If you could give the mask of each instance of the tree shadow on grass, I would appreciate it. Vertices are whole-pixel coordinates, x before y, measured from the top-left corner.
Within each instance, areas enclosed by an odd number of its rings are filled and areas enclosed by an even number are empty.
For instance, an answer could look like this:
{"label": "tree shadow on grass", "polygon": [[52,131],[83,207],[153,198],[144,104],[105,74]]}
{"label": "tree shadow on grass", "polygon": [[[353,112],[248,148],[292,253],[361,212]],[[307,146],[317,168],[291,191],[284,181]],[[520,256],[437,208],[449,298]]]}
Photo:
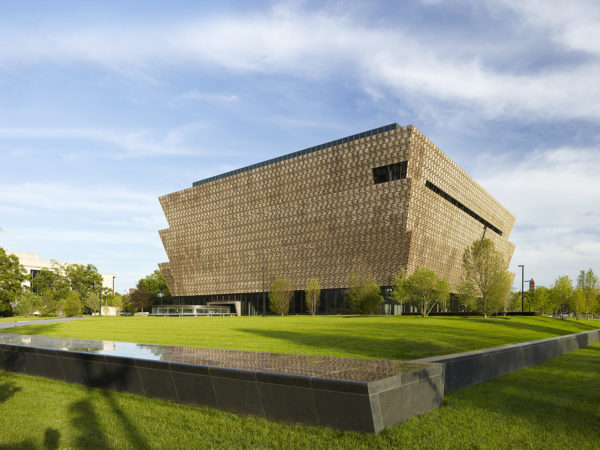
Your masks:
{"label": "tree shadow on grass", "polygon": [[522,420],[541,423],[550,435],[560,429],[574,430],[583,435],[600,437],[598,426],[598,411],[597,406],[600,402],[598,365],[600,357],[594,352],[600,350],[600,346],[595,346],[553,359],[538,366],[515,372],[481,384],[459,390],[448,395],[454,403],[466,405],[469,410],[485,410],[505,416],[509,421],[513,416]]}
{"label": "tree shadow on grass", "polygon": [[[341,352],[348,353],[367,358],[390,359],[414,359],[423,355],[444,354],[448,352],[448,347],[429,342],[424,342],[395,338],[371,338],[363,336],[351,336],[347,335],[339,336],[323,333],[311,333],[277,330],[240,329],[240,331],[267,338],[280,340],[289,342],[295,345],[317,349],[323,354],[335,355]],[[401,340],[402,350],[394,352],[394,348],[399,346]]]}
{"label": "tree shadow on grass", "polygon": [[518,321],[506,320],[498,320],[495,318],[482,319],[484,318],[465,318],[464,320],[474,321],[492,326],[503,327],[511,329],[528,330],[550,334],[554,336],[562,335],[593,330],[599,328],[590,324],[586,324],[579,322],[570,321],[571,324],[575,325],[578,329],[572,330],[567,330],[563,328],[549,326],[546,321],[544,324],[526,323]]}
{"label": "tree shadow on grass", "polygon": [[[94,448],[111,448],[92,402],[95,393],[99,393],[108,405],[112,414],[117,418],[117,422],[124,431],[125,436],[131,447],[136,448],[149,448],[150,444],[139,432],[134,423],[119,405],[115,398],[115,393],[106,389],[88,387],[88,398],[75,402],[70,406],[69,411],[72,415],[71,422],[74,428],[80,432],[76,439],[77,447]],[[123,366],[116,371],[109,374],[104,373],[100,374],[96,378],[89,380],[91,385],[101,385],[106,383],[106,377],[118,378],[126,376],[126,371],[131,368],[128,366]]]}
{"label": "tree shadow on grass", "polygon": [[[4,403],[18,392],[22,390],[22,388],[12,381],[7,381],[3,382],[0,382],[0,403]],[[4,375],[0,375],[1,378]]]}
{"label": "tree shadow on grass", "polygon": [[[59,431],[52,428],[46,428],[44,435],[43,446],[42,448],[46,450],[55,450],[59,448],[60,435]],[[0,445],[0,450],[36,450],[40,448],[36,441],[32,439],[28,439],[17,443],[12,443]]]}

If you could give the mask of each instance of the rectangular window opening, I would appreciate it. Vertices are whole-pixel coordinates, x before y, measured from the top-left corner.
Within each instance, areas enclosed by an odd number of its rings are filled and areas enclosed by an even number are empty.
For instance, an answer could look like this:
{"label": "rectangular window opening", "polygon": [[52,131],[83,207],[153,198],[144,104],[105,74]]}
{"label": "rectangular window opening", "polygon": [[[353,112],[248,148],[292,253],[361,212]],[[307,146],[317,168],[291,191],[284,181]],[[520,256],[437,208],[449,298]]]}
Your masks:
{"label": "rectangular window opening", "polygon": [[406,178],[407,174],[407,161],[403,161],[401,162],[375,168],[373,168],[374,183],[376,184]]}

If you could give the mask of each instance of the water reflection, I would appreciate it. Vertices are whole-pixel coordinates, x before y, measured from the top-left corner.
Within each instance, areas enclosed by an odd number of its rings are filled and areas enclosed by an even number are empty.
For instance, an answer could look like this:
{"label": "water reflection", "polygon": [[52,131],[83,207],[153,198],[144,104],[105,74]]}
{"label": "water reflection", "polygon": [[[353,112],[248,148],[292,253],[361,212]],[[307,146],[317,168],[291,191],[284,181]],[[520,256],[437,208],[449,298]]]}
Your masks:
{"label": "water reflection", "polygon": [[299,355],[190,347],[157,345],[110,341],[7,334],[0,334],[0,343],[49,349],[98,354],[113,356],[187,364],[294,375],[310,376],[357,381],[373,381],[422,369],[431,365],[396,361],[311,355]]}

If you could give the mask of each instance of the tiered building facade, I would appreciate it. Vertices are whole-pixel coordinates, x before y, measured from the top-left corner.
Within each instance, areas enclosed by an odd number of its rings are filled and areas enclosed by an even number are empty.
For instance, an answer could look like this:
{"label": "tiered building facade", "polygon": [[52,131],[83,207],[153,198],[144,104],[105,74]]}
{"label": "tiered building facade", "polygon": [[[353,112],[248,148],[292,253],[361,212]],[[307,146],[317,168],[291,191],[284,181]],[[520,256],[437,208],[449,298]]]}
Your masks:
{"label": "tiered building facade", "polygon": [[448,278],[453,289],[460,283],[462,254],[473,241],[485,237],[491,239],[509,264],[514,248],[509,239],[515,217],[412,125],[404,127],[392,124],[196,182],[189,188],[159,198],[170,227],[159,232],[169,260],[159,265],[172,294],[185,303],[242,301],[244,314],[263,313],[263,294],[275,278],[284,277],[292,279],[298,291],[290,312],[303,313],[302,291],[310,278],[317,277],[323,290],[321,312],[344,311],[343,292],[352,273],[371,274],[382,287],[391,286],[394,273],[404,267],[410,272],[422,266],[433,268],[441,276]]}

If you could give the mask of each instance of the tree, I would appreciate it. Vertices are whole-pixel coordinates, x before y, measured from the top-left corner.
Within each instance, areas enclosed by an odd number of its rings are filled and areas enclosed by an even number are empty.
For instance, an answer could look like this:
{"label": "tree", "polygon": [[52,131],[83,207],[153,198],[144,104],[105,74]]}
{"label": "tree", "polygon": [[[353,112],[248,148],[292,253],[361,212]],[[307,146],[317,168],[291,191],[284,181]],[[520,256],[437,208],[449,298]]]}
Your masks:
{"label": "tree", "polygon": [[585,314],[587,319],[589,320],[592,313],[595,312],[598,293],[600,286],[599,280],[590,267],[586,273],[584,270],[580,271],[577,281],[577,287],[582,291],[583,295],[582,310]]}
{"label": "tree", "polygon": [[586,306],[586,300],[584,290],[577,288],[572,293],[569,300],[569,310],[574,312],[576,318],[579,319],[581,315],[585,310]]}
{"label": "tree", "polygon": [[11,304],[13,304],[22,290],[22,284],[25,279],[25,271],[16,255],[7,255],[4,249],[0,248],[0,316],[11,316],[13,313]]}
{"label": "tree", "polygon": [[123,300],[121,295],[117,293],[112,293],[107,295],[106,302],[108,306],[112,306],[118,308],[119,310],[123,310]]}
{"label": "tree", "polygon": [[534,311],[539,311],[545,313],[552,313],[552,306],[550,300],[550,290],[543,286],[538,286],[533,293],[530,293],[530,299],[531,305]]}
{"label": "tree", "polygon": [[96,267],[90,264],[86,265],[86,266],[78,264],[71,264],[64,267],[65,275],[70,285],[71,290],[78,293],[81,298],[86,298],[89,294],[94,294],[98,295],[102,288],[102,277],[98,272]]}
{"label": "tree", "polygon": [[311,278],[307,284],[305,292],[305,297],[306,305],[308,310],[313,316],[317,313],[319,305],[320,297],[320,284],[316,278]]}
{"label": "tree", "polygon": [[99,294],[91,292],[83,298],[83,313],[88,314],[98,313],[100,309],[100,303]]}
{"label": "tree", "polygon": [[555,315],[564,310],[568,307],[573,290],[572,281],[568,276],[564,275],[557,278],[554,283],[550,290],[550,301]]}
{"label": "tree", "polygon": [[489,298],[493,300],[488,302],[488,312],[493,313],[497,312],[501,309],[504,309],[504,315],[506,315],[507,307],[511,302],[512,299],[511,290],[513,278],[511,274],[507,271],[503,271],[497,275],[497,277],[492,284],[490,291]]}
{"label": "tree", "polygon": [[152,304],[161,303],[163,304],[170,303],[171,295],[162,273],[161,271],[157,269],[151,274],[139,280],[138,285],[143,286],[150,296]]}
{"label": "tree", "polygon": [[131,300],[137,309],[143,312],[145,308],[151,306],[151,296],[147,290],[144,284],[140,281],[137,285],[136,289],[131,295]]}
{"label": "tree", "polygon": [[65,316],[70,317],[77,316],[81,315],[82,309],[82,304],[79,296],[76,292],[72,291],[68,293],[68,294],[64,302],[62,309]]}
{"label": "tree", "polygon": [[353,274],[350,278],[349,283],[349,287],[346,291],[346,296],[352,306],[354,311],[362,315],[373,314],[380,305],[384,302],[379,285],[376,282],[373,277],[369,276]]}
{"label": "tree", "polygon": [[427,317],[432,310],[436,303],[444,303],[448,301],[450,294],[449,284],[447,280],[438,277],[434,270],[425,267],[421,267],[411,274],[406,280],[404,284],[404,289],[410,301],[414,302],[420,305],[422,317]]}
{"label": "tree", "polygon": [[407,279],[406,269],[402,269],[395,274],[394,275],[394,281],[392,287],[392,291],[390,296],[391,300],[392,300],[398,303],[400,307],[399,309],[400,313],[399,315],[402,315],[403,309],[403,304],[408,301],[409,301],[409,297],[406,291],[405,287]]}
{"label": "tree", "polygon": [[17,301],[16,310],[17,314],[23,316],[31,316],[35,312],[40,310],[41,306],[41,296],[30,291],[23,291],[19,296]]}
{"label": "tree", "polygon": [[61,298],[65,298],[70,290],[69,282],[66,277],[60,274],[58,268],[52,269],[41,269],[37,275],[31,280],[31,288],[33,292],[40,294],[46,292],[50,292],[55,299]]}
{"label": "tree", "polygon": [[506,277],[511,275],[505,275],[506,271],[506,264],[500,252],[495,249],[492,241],[488,238],[476,241],[464,251],[463,258],[463,280],[460,287],[464,290],[467,297],[472,297],[474,294],[478,300],[479,306],[483,313],[486,319],[490,313],[499,311],[503,302],[503,294],[509,295],[505,290]]}
{"label": "tree", "polygon": [[274,313],[283,315],[288,313],[294,292],[293,282],[291,280],[284,278],[277,278],[271,285],[268,295],[270,304],[270,308]]}

